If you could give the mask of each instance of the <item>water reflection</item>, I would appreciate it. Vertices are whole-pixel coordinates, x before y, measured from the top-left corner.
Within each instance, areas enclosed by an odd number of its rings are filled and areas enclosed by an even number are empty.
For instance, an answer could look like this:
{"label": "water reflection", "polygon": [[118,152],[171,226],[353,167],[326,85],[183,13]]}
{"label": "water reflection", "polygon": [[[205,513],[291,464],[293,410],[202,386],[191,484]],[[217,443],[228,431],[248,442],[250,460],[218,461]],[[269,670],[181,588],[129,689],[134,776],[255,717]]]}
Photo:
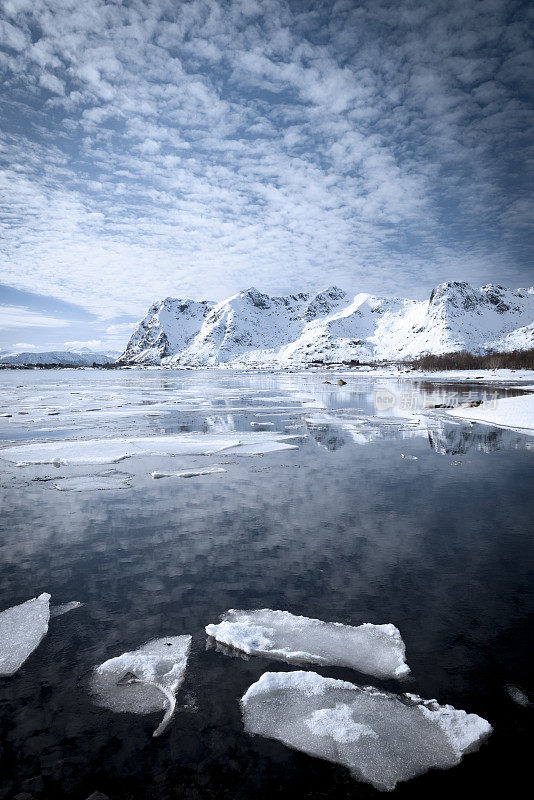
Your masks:
{"label": "water reflection", "polygon": [[[281,431],[306,432],[298,451],[224,460],[227,472],[190,479],[152,480],[151,470],[172,471],[215,463],[213,458],[134,457],[118,464],[116,473],[127,472],[130,488],[110,491],[58,491],[38,478],[82,476],[87,468],[7,467],[0,488],[3,530],[0,546],[3,608],[49,590],[54,605],[77,598],[85,607],[56,620],[53,629],[15,677],[0,683],[2,768],[1,800],[25,791],[38,800],[84,798],[98,788],[115,800],[230,797],[245,800],[257,797],[376,797],[374,790],[354,783],[343,769],[292,752],[277,743],[249,738],[243,730],[237,698],[268,669],[282,667],[265,659],[230,659],[207,647],[204,626],[229,608],[279,608],[307,616],[351,624],[393,622],[401,630],[413,676],[412,691],[482,715],[494,725],[496,733],[481,750],[447,773],[429,774],[397,790],[398,796],[414,798],[445,790],[452,794],[489,790],[507,762],[519,773],[527,735],[527,712],[509,699],[503,687],[510,683],[530,689],[529,616],[534,609],[531,574],[532,462],[528,437],[487,427],[452,424],[422,411],[374,412],[375,382],[343,390],[322,385],[320,376],[199,375],[151,372],[104,375],[73,372],[17,375],[18,388],[6,384],[4,405],[51,408],[49,391],[59,403],[78,390],[71,408],[121,401],[155,400],[170,407],[165,417],[105,417],[78,432],[84,436],[191,430],[251,430],[250,421],[268,419]],[[169,635],[192,634],[192,652],[173,725],[159,741],[151,736],[158,717],[130,717],[95,708],[82,686],[92,667],[113,654],[134,649],[147,640]],[[3,423],[12,439],[42,438],[29,423]],[[338,668],[317,671],[354,682],[370,679]],[[468,454],[457,469],[442,455]],[[401,460],[401,451],[419,456],[417,461]]]}

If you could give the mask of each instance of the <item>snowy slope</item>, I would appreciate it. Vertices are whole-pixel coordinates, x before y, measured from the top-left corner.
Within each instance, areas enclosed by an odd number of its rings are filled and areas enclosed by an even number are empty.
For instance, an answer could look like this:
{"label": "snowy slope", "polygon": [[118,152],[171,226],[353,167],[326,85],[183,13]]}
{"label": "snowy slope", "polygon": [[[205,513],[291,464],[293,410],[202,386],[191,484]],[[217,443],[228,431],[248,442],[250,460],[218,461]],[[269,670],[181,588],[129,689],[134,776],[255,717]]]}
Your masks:
{"label": "snowy slope", "polygon": [[163,359],[170,357],[185,350],[192,339],[199,331],[206,316],[215,304],[207,301],[194,301],[187,299],[167,298],[153,304],[134,332],[121,359],[131,363],[160,364]]}
{"label": "snowy slope", "polygon": [[[463,282],[446,282],[439,285],[432,291],[428,304],[417,304],[426,306],[419,322],[415,320],[410,330],[396,348],[390,341],[381,349],[385,357],[393,355],[403,358],[416,356],[427,352],[437,354],[465,350],[472,352],[481,352],[494,349],[526,349],[532,346],[532,337],[517,331],[524,326],[532,326],[534,318],[534,289],[508,289],[490,284],[478,290]],[[510,337],[510,346],[506,345],[506,337]]]}
{"label": "snowy slope", "polygon": [[63,366],[92,366],[93,363],[100,364],[105,364],[112,363],[116,360],[114,356],[106,355],[102,353],[62,351],[49,351],[45,352],[24,352],[14,353],[0,357],[0,364],[23,366],[27,366],[43,364],[55,364]]}
{"label": "snowy slope", "polygon": [[242,361],[256,362],[275,360],[281,346],[290,342],[299,334],[302,326],[301,316],[307,312],[309,298],[306,294],[293,295],[286,297],[270,297],[252,288],[231,297],[215,306],[207,316],[198,334],[186,350],[178,355],[171,363],[201,364],[229,363],[238,356]]}
{"label": "snowy slope", "polygon": [[259,364],[272,366],[301,365],[315,361],[334,362],[410,359],[425,353],[439,354],[461,350],[477,353],[492,350],[528,349],[534,345],[534,289],[508,289],[492,285],[476,289],[463,282],[446,282],[434,288],[428,300],[418,301],[361,294],[351,297],[335,286],[316,295],[300,294],[274,298],[251,287],[217,304],[169,298],[153,305],[134,333],[121,359],[131,363],[198,366]]}

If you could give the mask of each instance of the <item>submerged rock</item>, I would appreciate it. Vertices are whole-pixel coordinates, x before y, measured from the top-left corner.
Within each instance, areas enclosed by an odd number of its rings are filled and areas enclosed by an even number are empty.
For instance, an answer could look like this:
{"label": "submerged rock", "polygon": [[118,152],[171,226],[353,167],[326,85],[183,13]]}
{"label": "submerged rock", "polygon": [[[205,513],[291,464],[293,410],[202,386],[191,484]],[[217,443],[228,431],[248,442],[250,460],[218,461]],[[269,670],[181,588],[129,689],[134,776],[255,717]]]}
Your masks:
{"label": "submerged rock", "polygon": [[527,695],[518,687],[514,685],[508,685],[505,687],[509,697],[517,704],[523,707],[529,707],[531,703]]}
{"label": "submerged rock", "polygon": [[66,603],[51,607],[50,610],[50,618],[54,618],[65,614],[82,607],[84,603],[77,601],[71,601]]}
{"label": "submerged rock", "polygon": [[485,719],[447,705],[441,706],[434,700],[426,701],[415,695],[399,695],[324,677],[312,672],[297,671],[286,673],[266,673],[250,687],[241,700],[245,731],[278,740],[292,748],[347,767],[355,778],[366,782],[381,790],[392,791],[398,782],[408,780],[433,768],[445,769],[458,765],[464,754],[476,749],[493,729]]}

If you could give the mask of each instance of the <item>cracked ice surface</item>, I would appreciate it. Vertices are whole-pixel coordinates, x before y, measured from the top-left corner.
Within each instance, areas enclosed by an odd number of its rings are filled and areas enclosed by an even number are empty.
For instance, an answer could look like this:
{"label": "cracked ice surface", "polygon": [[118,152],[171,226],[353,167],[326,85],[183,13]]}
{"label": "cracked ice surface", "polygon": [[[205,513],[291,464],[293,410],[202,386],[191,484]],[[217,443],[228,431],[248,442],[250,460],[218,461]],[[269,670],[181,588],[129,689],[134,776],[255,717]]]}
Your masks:
{"label": "cracked ice surface", "polygon": [[401,678],[409,673],[409,668],[405,661],[405,647],[398,629],[392,624],[376,625],[368,623],[356,627],[293,615],[286,611],[263,609],[251,611],[231,610],[224,614],[219,624],[211,624],[206,627],[206,633],[222,644],[238,649],[248,654],[264,656],[289,662],[329,664],[354,668],[361,672],[383,678]]}
{"label": "cracked ice surface", "polygon": [[426,701],[415,695],[399,695],[324,677],[312,672],[297,671],[286,673],[266,673],[248,689],[241,701],[246,732],[278,740],[290,747],[317,757],[348,767],[355,778],[387,791],[393,790],[398,782],[408,780],[433,768],[447,769],[458,764],[464,754],[477,748],[491,732],[491,726],[485,719],[447,705],[441,706],[434,700]]}
{"label": "cracked ice surface", "polygon": [[13,462],[20,466],[37,464],[78,465],[115,463],[129,457],[137,455],[177,455],[182,456],[209,455],[223,451],[237,455],[250,455],[287,450],[298,449],[296,445],[288,444],[287,440],[300,437],[261,432],[256,433],[242,432],[238,434],[196,433],[187,433],[165,436],[152,436],[125,438],[46,442],[9,447],[0,450],[0,458]]}
{"label": "cracked ice surface", "polygon": [[38,597],[7,609],[0,613],[0,675],[11,675],[15,673],[37,647],[47,632],[50,615],[49,603],[50,595],[44,592]]}
{"label": "cracked ice surface", "polygon": [[159,736],[165,729],[173,716],[176,702],[175,695],[183,681],[191,644],[191,636],[183,635],[152,640],[135,650],[110,659],[95,668],[92,674],[90,688],[96,703],[113,711],[146,714],[162,710],[166,710],[163,719],[152,735]]}

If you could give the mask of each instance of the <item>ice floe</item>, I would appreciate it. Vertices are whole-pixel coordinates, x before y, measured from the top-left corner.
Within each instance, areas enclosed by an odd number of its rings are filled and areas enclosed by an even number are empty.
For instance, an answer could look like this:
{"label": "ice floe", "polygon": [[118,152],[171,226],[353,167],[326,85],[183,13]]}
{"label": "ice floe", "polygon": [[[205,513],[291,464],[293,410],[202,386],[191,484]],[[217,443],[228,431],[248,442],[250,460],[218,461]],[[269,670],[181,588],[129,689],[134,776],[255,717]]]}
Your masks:
{"label": "ice floe", "polygon": [[60,491],[73,491],[77,492],[86,491],[103,491],[128,488],[130,485],[129,476],[75,476],[56,479],[53,483],[54,488]]}
{"label": "ice floe", "polygon": [[92,439],[88,440],[44,442],[21,445],[0,450],[0,458],[13,462],[20,466],[51,463],[59,466],[115,463],[132,456],[157,455],[178,455],[182,456],[209,455],[223,451],[243,455],[249,455],[288,450],[299,449],[296,445],[287,443],[289,439],[302,438],[284,434],[264,432],[240,432],[239,434],[195,433],[184,433],[174,435],[108,439]]}
{"label": "ice floe", "polygon": [[91,674],[90,688],[96,703],[113,711],[146,714],[161,710],[165,711],[164,717],[152,735],[159,736],[167,727],[174,713],[176,701],[175,695],[183,681],[191,644],[191,635],[182,635],[152,640],[135,650],[110,659],[95,668]]}
{"label": "ice floe", "polygon": [[247,732],[278,740],[290,747],[317,757],[348,767],[355,778],[366,782],[381,790],[392,791],[398,782],[408,780],[433,768],[445,769],[457,765],[464,754],[477,748],[491,732],[491,726],[485,719],[447,705],[440,705],[434,700],[426,701],[415,695],[399,695],[324,677],[312,672],[297,671],[286,673],[266,673],[248,689],[241,701],[244,725]]}
{"label": "ice floe", "polygon": [[36,598],[31,599],[19,605],[11,607],[0,613],[0,675],[11,675],[15,673],[37,647],[47,632],[50,615],[49,603],[50,597],[49,593],[44,593]]}
{"label": "ice floe", "polygon": [[219,473],[224,473],[228,471],[222,467],[212,466],[204,469],[200,468],[176,472],[171,472],[153,471],[150,476],[155,479],[160,479],[170,477],[188,478],[202,476]]}
{"label": "ice floe", "polygon": [[375,625],[367,622],[357,627],[298,616],[286,611],[263,609],[251,611],[230,610],[222,616],[220,623],[206,626],[206,633],[220,643],[251,655],[263,656],[292,663],[309,663],[328,664],[353,668],[364,673],[383,678],[402,678],[411,671],[405,661],[405,647],[398,629],[392,624]]}

